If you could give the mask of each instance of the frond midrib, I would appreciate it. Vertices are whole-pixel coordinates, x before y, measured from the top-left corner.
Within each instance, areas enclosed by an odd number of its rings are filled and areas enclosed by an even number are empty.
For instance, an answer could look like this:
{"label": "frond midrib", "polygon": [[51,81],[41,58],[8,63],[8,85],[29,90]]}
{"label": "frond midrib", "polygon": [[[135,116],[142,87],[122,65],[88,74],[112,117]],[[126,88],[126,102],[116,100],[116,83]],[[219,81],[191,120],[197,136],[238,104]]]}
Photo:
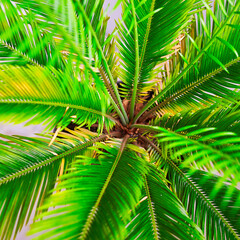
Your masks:
{"label": "frond midrib", "polygon": [[137,91],[139,79],[139,74],[140,70],[139,61],[140,61],[139,56],[139,43],[138,32],[136,15],[135,6],[133,0],[131,0],[132,10],[133,19],[134,23],[134,38],[135,56],[135,70],[134,77],[132,94],[131,99],[129,115],[131,121],[132,117],[133,119],[134,113],[135,103],[137,95]]}
{"label": "frond midrib", "polygon": [[[190,91],[199,85],[200,85],[209,80],[216,75],[222,73],[220,72],[226,71],[221,67],[219,67],[219,68],[210,73],[205,76],[201,78],[197,81],[188,86],[183,89],[182,89],[170,97],[165,99],[165,100],[158,105],[153,108],[147,112],[146,113],[142,119],[144,121],[148,115],[152,114],[152,113],[157,111],[162,107],[163,107],[167,104],[180,96],[185,95]],[[225,66],[227,68],[232,66],[240,61],[240,57],[237,58],[227,63]]]}
{"label": "frond midrib", "polygon": [[154,211],[152,203],[152,201],[149,188],[147,179],[148,178],[144,177],[144,183],[147,197],[149,212],[150,212],[150,216],[153,229],[154,237],[155,240],[158,240],[159,238],[159,234],[157,226],[157,222]]}
{"label": "frond midrib", "polygon": [[[222,221],[229,230],[234,236],[236,239],[240,239],[237,232],[234,229],[231,224],[214,205],[199,189],[196,185],[195,187],[195,183],[188,178],[181,170],[181,169],[176,166],[172,161],[166,158],[164,158],[165,162],[173,168],[174,168],[177,173],[182,176],[185,180],[191,187],[201,198],[207,205]],[[150,145],[161,155],[162,154],[160,149],[154,144]]]}
{"label": "frond midrib", "polygon": [[32,63],[30,64],[41,66],[41,65],[36,62],[27,55],[23,54],[22,52],[15,48],[14,48],[7,43],[7,42],[2,40],[1,38],[0,40],[0,44],[1,44],[10,50],[14,52],[19,56],[20,56],[26,60],[27,61]]}
{"label": "frond midrib", "polygon": [[39,168],[41,168],[48,164],[50,164],[53,162],[63,158],[76,152],[88,147],[94,143],[108,138],[108,136],[106,135],[102,135],[102,136],[94,138],[85,143],[81,143],[72,148],[67,150],[60,154],[56,156],[51,157],[41,162],[25,168],[17,172],[5,177],[1,179],[0,180],[0,185],[1,185],[13,180],[14,179],[20,177],[33,171]]}
{"label": "frond midrib", "polygon": [[81,110],[88,112],[90,112],[98,115],[103,116],[116,122],[116,119],[109,115],[97,110],[81,106],[72,104],[58,102],[42,101],[39,100],[17,99],[12,100],[8,99],[1,99],[0,101],[0,105],[1,103],[4,104],[25,104],[40,105],[51,106],[55,107],[70,108]]}
{"label": "frond midrib", "polygon": [[[151,15],[148,20],[147,27],[143,42],[142,50],[140,56],[140,61],[139,68],[141,69],[142,67],[145,54],[147,45],[150,32],[151,28],[152,21],[153,15]],[[153,0],[152,3],[150,10],[151,13],[154,9],[155,7],[155,4],[156,0]]]}
{"label": "frond midrib", "polygon": [[[148,19],[146,32],[145,33],[143,41],[142,50],[139,56],[139,48],[138,37],[137,24],[135,24],[135,33],[134,31],[135,37],[135,45],[136,59],[136,63],[134,81],[134,87],[131,101],[130,118],[132,118],[133,117],[135,104],[137,100],[137,95],[140,94],[139,91],[138,86],[140,78],[141,71],[147,46],[149,36],[151,28],[151,26],[153,15],[151,15]],[[151,4],[150,12],[152,12],[154,10],[155,4],[155,0],[153,0]],[[134,14],[134,22],[136,22],[136,14]],[[135,13],[134,4],[133,6],[133,13]]]}

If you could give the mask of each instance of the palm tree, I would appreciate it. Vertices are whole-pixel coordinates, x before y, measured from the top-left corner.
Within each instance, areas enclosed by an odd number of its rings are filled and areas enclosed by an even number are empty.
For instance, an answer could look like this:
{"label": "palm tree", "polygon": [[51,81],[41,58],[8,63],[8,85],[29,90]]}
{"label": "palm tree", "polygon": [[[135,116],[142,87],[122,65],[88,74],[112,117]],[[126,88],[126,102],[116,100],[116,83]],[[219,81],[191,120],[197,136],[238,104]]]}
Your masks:
{"label": "palm tree", "polygon": [[[240,0],[218,0],[214,1],[200,0],[125,0],[116,2],[122,5],[123,14],[112,34],[106,36],[107,15],[103,8],[103,0],[74,1],[46,0],[1,0],[0,21],[0,115],[2,121],[18,123],[27,121],[27,124],[46,124],[45,133],[37,137],[12,136],[0,135],[0,239],[13,239],[34,214],[35,218],[28,235],[41,239],[182,239],[240,239],[240,194],[238,188],[240,180],[240,120],[239,94],[240,84]],[[71,122],[77,126],[74,130],[66,128]],[[56,126],[55,134],[50,132]]]}

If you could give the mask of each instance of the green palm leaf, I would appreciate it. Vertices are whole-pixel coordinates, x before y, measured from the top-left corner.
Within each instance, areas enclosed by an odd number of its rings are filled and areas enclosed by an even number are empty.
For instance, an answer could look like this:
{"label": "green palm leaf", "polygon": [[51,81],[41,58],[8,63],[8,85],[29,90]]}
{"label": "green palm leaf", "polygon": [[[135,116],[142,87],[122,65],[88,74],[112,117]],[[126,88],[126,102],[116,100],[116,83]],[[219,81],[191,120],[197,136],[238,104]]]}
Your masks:
{"label": "green palm leaf", "polygon": [[54,145],[48,146],[49,138],[31,138],[0,136],[6,138],[6,141],[1,140],[0,155],[1,155],[0,166],[0,188],[1,194],[0,203],[1,207],[0,218],[1,223],[0,230],[0,235],[1,239],[12,239],[22,227],[28,223],[30,216],[36,212],[36,208],[42,204],[44,198],[49,197],[49,192],[54,186],[60,170],[64,173],[64,170],[76,155],[82,153],[85,148],[92,145],[94,142],[106,139],[106,136],[102,136],[98,138],[94,138],[75,132],[76,136],[72,135],[71,137],[64,135],[65,139],[59,139],[55,141]]}
{"label": "green palm leaf", "polygon": [[2,51],[0,52],[1,64],[11,64],[24,65],[28,63],[35,65],[37,64],[54,66],[58,69],[63,69],[65,64],[64,63],[60,52],[55,43],[53,34],[45,29],[40,28],[36,20],[31,11],[27,12],[15,5],[10,1],[3,1],[1,6],[0,17],[0,44]]}
{"label": "green palm leaf", "polygon": [[[144,115],[146,116],[159,109],[159,113],[162,114],[169,112],[176,113],[182,110],[195,108],[198,109],[202,109],[215,103],[221,104],[225,105],[234,102],[236,103],[240,97],[238,92],[239,86],[239,71],[240,65],[237,58],[234,65],[228,68],[229,73],[225,72],[220,69],[221,73],[215,74],[220,70],[218,69],[199,79],[194,83],[184,83],[186,84],[181,86],[184,88],[179,87],[180,84],[175,87],[179,89],[172,88],[170,93],[169,91],[169,96],[164,98],[164,100],[146,114]],[[232,90],[235,89],[235,91]]]}
{"label": "green palm leaf", "polygon": [[[240,46],[239,41],[235,40],[240,31],[226,25],[224,32],[221,37],[221,41],[218,41],[207,50],[207,54],[203,56],[198,65],[196,65],[198,72],[193,68],[185,75],[181,81],[174,85],[174,87],[163,97],[164,101],[161,101],[159,105],[154,108],[156,110],[157,108],[163,111],[167,111],[170,107],[176,111],[183,109],[194,107],[201,108],[216,102],[220,97],[230,102],[234,101],[239,97],[237,93],[232,92],[232,89],[239,89],[239,59],[238,52],[240,52]],[[192,36],[188,36],[186,39],[187,48],[185,54],[186,59],[190,62],[205,44],[208,37],[196,36],[195,43],[198,50],[194,50],[194,44],[188,39]],[[172,76],[173,79],[178,71],[182,71],[187,65],[186,63],[179,63],[176,67],[176,69]],[[238,24],[240,20],[239,14],[236,14],[231,20],[232,23]],[[217,59],[221,62],[222,66],[215,60]],[[214,60],[208,55],[214,56]],[[191,105],[190,107],[189,100],[191,100]],[[197,29],[201,28],[197,25]],[[227,72],[223,70],[227,68]],[[177,110],[176,106],[179,106]]]}
{"label": "green palm leaf", "polygon": [[[193,126],[186,126],[176,130],[172,131],[159,127],[147,126],[135,124],[134,127],[143,128],[155,132],[161,132],[156,135],[159,143],[162,144],[162,153],[165,158],[170,157],[175,163],[179,163],[181,167],[191,168],[193,172],[197,169],[206,169],[212,172],[216,171],[219,172],[223,172],[224,180],[231,179],[233,185],[237,186],[237,185],[240,180],[239,175],[240,171],[239,160],[239,155],[238,151],[239,147],[239,137],[235,133],[227,132],[212,132],[216,128],[197,128],[192,131]],[[187,129],[191,129],[191,131],[185,132],[183,131]],[[221,186],[222,182],[219,183]]]}
{"label": "green palm leaf", "polygon": [[[41,20],[37,22],[40,28],[48,32],[48,35],[53,36],[57,47],[57,54],[64,53],[66,59],[68,71],[72,71],[74,66],[75,75],[78,76],[81,71],[78,69],[83,67],[89,71],[90,71],[94,78],[98,78],[95,68],[99,72],[98,68],[102,67],[105,71],[101,71],[102,78],[105,79],[106,75],[111,84],[110,86],[105,86],[98,81],[96,84],[99,84],[109,96],[114,107],[121,119],[127,123],[127,117],[118,93],[115,81],[109,67],[108,62],[104,53],[105,38],[106,26],[106,17],[101,13],[103,1],[90,1],[82,3],[80,2],[63,1],[63,5],[59,5],[59,1],[47,1],[43,4],[36,1],[31,1],[30,6],[35,14],[35,18],[40,17]],[[18,4],[28,12],[29,8],[29,2],[22,1]],[[30,48],[31,45],[29,41],[19,43],[25,48]],[[87,75],[90,73],[84,70],[84,76],[85,78],[85,71]],[[57,56],[53,55],[53,62]],[[17,14],[17,13],[13,14],[14,18]],[[113,35],[109,36],[110,40]],[[42,46],[38,43],[38,47]],[[16,28],[19,28],[16,23]],[[12,34],[12,29],[9,33]],[[36,49],[31,50],[36,52]]]}
{"label": "green palm leaf", "polygon": [[[123,6],[124,17],[124,22],[120,24],[120,37],[119,41],[121,57],[123,68],[121,71],[121,79],[125,85],[122,91],[123,96],[128,98],[132,97],[133,102],[137,101],[136,96],[140,97],[140,95],[145,93],[156,83],[149,81],[151,78],[151,73],[158,62],[159,63],[162,59],[161,58],[168,54],[171,47],[171,43],[178,35],[184,24],[186,25],[188,13],[192,6],[192,1],[186,1],[182,2],[178,1],[146,1],[142,2],[136,1],[128,1],[124,1]],[[174,11],[174,9],[178,9],[178,11]]]}
{"label": "green palm leaf", "polygon": [[[239,24],[239,16],[236,12],[239,8],[239,1],[237,1],[235,5],[232,1],[227,1],[228,3],[225,7],[230,6],[226,16],[222,20],[221,24],[216,26],[212,35],[206,34],[207,29],[201,28],[199,39],[200,43],[199,47],[196,43],[191,45],[190,51],[191,58],[185,59],[183,66],[177,73],[175,72],[171,78],[167,80],[165,86],[161,92],[148,102],[134,118],[134,122],[138,120],[141,115],[150,107],[154,105],[156,101],[159,101],[159,105],[152,108],[148,113],[148,115],[156,111],[169,102],[173,102],[180,97],[179,105],[185,103],[185,101],[190,99],[199,106],[202,100],[205,104],[204,95],[208,100],[209,95],[214,95],[216,98],[223,97],[221,85],[218,81],[216,88],[211,86],[211,81],[208,86],[205,80],[214,78],[216,74],[220,73],[225,68],[231,66],[236,70],[238,66],[234,64],[238,62],[235,56],[235,52],[231,51],[229,57],[229,46],[227,46],[220,41],[216,42],[219,38],[223,38],[230,44],[234,42],[233,47],[236,43],[239,49],[239,44],[237,40],[236,42],[234,29],[228,25],[232,22]],[[231,80],[229,85],[227,81],[224,86],[233,85],[237,79],[233,79],[233,84]],[[196,96],[191,97],[191,91],[195,92],[196,88]],[[186,99],[181,102],[181,96],[185,96],[186,93]],[[200,86],[201,96],[197,91],[199,85]],[[206,87],[210,88],[210,94],[206,91]],[[220,13],[226,10],[220,8]],[[205,91],[201,91],[201,87],[202,85]],[[199,67],[201,72],[198,75]],[[200,22],[206,25],[204,21]],[[225,31],[230,34],[224,34]],[[217,91],[219,87],[221,91]],[[188,96],[188,92],[190,92],[190,96]],[[173,106],[171,110],[175,110]],[[225,56],[228,56],[225,61]],[[212,88],[214,93],[211,93]],[[223,59],[225,62],[221,63]],[[220,82],[222,79],[218,79]],[[187,59],[188,63],[186,63]],[[234,70],[233,73],[235,75]],[[176,96],[172,96],[176,94]]]}
{"label": "green palm leaf", "polygon": [[[235,187],[228,188],[228,192],[225,197],[220,195],[227,185],[221,183],[221,187],[216,191],[216,186],[218,183],[227,180],[220,178],[216,179],[210,174],[205,172],[200,175],[200,171],[194,171],[190,175],[169,158],[165,158],[162,151],[155,145],[150,146],[153,151],[152,153],[158,166],[163,169],[171,183],[171,188],[181,201],[192,219],[202,230],[206,239],[239,239],[239,228],[237,228],[239,220],[234,218],[238,213],[240,208],[238,198],[239,200],[239,191],[234,188]],[[230,211],[226,206],[231,206],[235,208]],[[217,191],[218,195],[222,199],[215,199]],[[211,185],[211,182],[216,180],[215,185]],[[230,202],[226,204],[225,200]],[[206,178],[209,182],[205,182]]]}
{"label": "green palm leaf", "polygon": [[[20,68],[11,66],[9,67],[2,67],[2,71],[0,72],[1,86],[0,84],[1,92],[0,115],[4,114],[5,121],[12,121],[16,123],[22,122],[31,118],[34,117],[29,123],[33,124],[42,123],[47,119],[48,129],[53,128],[58,122],[60,126],[66,127],[72,120],[78,124],[87,124],[89,127],[98,121],[101,124],[105,122],[108,130],[112,126],[114,119],[107,113],[111,113],[108,100],[101,91],[99,91],[93,86],[85,84],[84,80],[79,81],[73,77],[72,78],[60,71],[44,69],[36,66],[28,66],[24,68]],[[88,101],[85,100],[87,97]]]}
{"label": "green palm leaf", "polygon": [[196,171],[195,173],[191,175],[191,179],[205,192],[208,197],[214,204],[226,217],[231,224],[236,230],[240,230],[240,202],[239,204],[240,197],[239,190],[235,188],[229,188],[229,182],[227,182],[221,186],[216,195],[214,189],[214,188],[221,177],[216,175],[211,175],[203,171]]}
{"label": "green palm leaf", "polygon": [[[182,128],[186,126],[192,126],[192,128],[187,128],[182,131],[188,132],[200,128],[213,127],[217,129],[214,131],[227,131],[236,133],[238,136],[239,132],[239,120],[238,122],[240,112],[238,104],[231,104],[227,105],[226,103],[221,104],[221,102],[209,107],[195,111],[189,110],[182,111],[176,114],[166,114],[161,117],[157,118],[152,121],[152,125],[157,126],[164,127],[171,130],[176,130]],[[225,105],[225,107],[222,106]]]}
{"label": "green palm leaf", "polygon": [[124,138],[121,144],[117,141],[110,142],[106,144],[100,144],[97,146],[98,158],[91,158],[82,156],[70,167],[71,173],[65,175],[61,178],[61,182],[56,189],[58,192],[54,193],[44,205],[42,209],[59,206],[55,209],[39,215],[38,219],[44,217],[44,220],[39,224],[34,224],[30,233],[32,234],[43,231],[41,237],[45,239],[51,238],[56,239],[77,238],[86,239],[103,239],[107,236],[108,239],[120,239],[124,236],[126,220],[129,219],[129,212],[136,204],[140,197],[142,185],[142,175],[146,175],[146,164],[142,158],[138,157],[133,151],[126,147],[127,138]]}
{"label": "green palm leaf", "polygon": [[226,235],[226,239],[239,239],[239,234],[238,229],[234,228],[228,218],[229,214],[224,215],[218,207],[206,194],[196,183],[189,178],[187,179],[184,174],[179,175],[179,169],[169,168],[169,174],[173,174],[171,178],[173,182],[173,186],[178,196],[183,203],[187,210],[190,214],[192,219],[199,225],[207,238],[211,238],[216,239],[218,237],[224,239]]}
{"label": "green palm leaf", "polygon": [[160,175],[152,166],[150,171],[145,179],[144,192],[141,200],[135,214],[133,215],[133,219],[128,226],[129,232],[127,239],[134,239],[138,238],[143,239],[168,239],[166,240],[175,239],[204,239],[201,230],[191,221],[186,212],[180,201],[176,197],[168,188],[166,184],[167,180],[159,176]]}

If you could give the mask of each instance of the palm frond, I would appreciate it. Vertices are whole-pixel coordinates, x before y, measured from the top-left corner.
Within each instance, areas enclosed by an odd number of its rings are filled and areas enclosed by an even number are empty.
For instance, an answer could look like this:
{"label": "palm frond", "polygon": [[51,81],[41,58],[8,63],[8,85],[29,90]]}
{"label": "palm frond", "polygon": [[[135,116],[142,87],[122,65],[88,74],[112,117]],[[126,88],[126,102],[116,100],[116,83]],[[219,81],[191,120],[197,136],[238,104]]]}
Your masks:
{"label": "palm frond", "polygon": [[48,129],[55,127],[57,123],[61,126],[66,127],[72,120],[78,124],[86,125],[90,126],[98,121],[102,126],[103,122],[108,130],[113,124],[114,119],[109,114],[111,114],[111,109],[108,99],[101,91],[97,91],[95,87],[88,84],[82,78],[81,82],[77,79],[69,76],[60,71],[44,69],[37,66],[28,66],[24,68],[20,68],[12,66],[2,66],[0,74],[1,83],[0,87],[1,91],[0,95],[1,99],[0,107],[1,107],[0,115],[4,115],[4,120],[17,123],[26,121],[33,117],[34,117],[29,123],[39,124],[44,122],[48,124]]}
{"label": "palm frond", "polygon": [[0,54],[1,64],[10,64],[8,63],[19,65],[31,64],[50,65],[58,69],[64,69],[65,64],[61,55],[60,51],[57,47],[54,38],[53,34],[45,29],[40,28],[36,20],[35,16],[29,11],[25,11],[10,1],[1,1],[0,20],[1,24],[0,29],[0,42],[1,50]]}
{"label": "palm frond", "polygon": [[[224,99],[229,102],[235,101],[239,98],[238,93],[231,91],[234,89],[239,89],[239,59],[238,52],[240,52],[240,45],[238,40],[236,40],[236,36],[239,35],[239,30],[233,28],[228,25],[225,27],[224,34],[222,34],[216,39],[216,43],[209,48],[207,52],[197,64],[176,84],[172,88],[159,104],[151,111],[153,112],[158,109],[162,112],[167,111],[171,107],[176,113],[180,109],[190,108],[194,107],[199,109],[208,106],[217,101],[219,98]],[[186,35],[185,41],[186,48],[182,50],[186,60],[191,61],[205,44],[209,36],[199,36],[195,33],[192,33],[192,36]],[[188,65],[186,64],[188,63],[182,62],[177,64],[171,78],[173,78]],[[240,20],[239,14],[236,14],[231,20],[231,24],[238,24]],[[202,26],[198,26],[194,28],[195,31],[199,30]],[[195,35],[195,41],[192,39]],[[214,56],[214,59],[208,55]],[[191,101],[191,105],[190,107],[189,101]]]}
{"label": "palm frond", "polygon": [[210,107],[198,110],[185,110],[175,114],[168,113],[163,115],[162,117],[156,117],[153,121],[152,119],[151,125],[156,126],[165,127],[163,128],[169,129],[173,131],[186,126],[192,126],[192,128],[186,129],[183,131],[187,132],[195,130],[193,129],[201,128],[214,127],[218,131],[226,131],[233,132],[239,136],[239,124],[240,111],[238,103],[234,104],[230,104],[222,103],[221,102],[210,106]]}
{"label": "palm frond", "polygon": [[240,230],[240,194],[239,189],[233,188],[229,188],[229,182],[225,182],[220,188],[216,194],[215,193],[214,188],[220,180],[219,181],[220,176],[215,175],[211,175],[204,171],[196,171],[195,173],[191,174],[191,178],[205,193],[208,197],[214,204],[226,217],[231,224],[236,230]]}
{"label": "palm frond", "polygon": [[169,189],[166,184],[167,180],[153,167],[149,167],[151,169],[146,177],[144,182],[145,184],[142,198],[137,208],[136,212],[133,216],[133,219],[127,227],[129,232],[127,239],[159,239],[204,239],[203,235],[201,231],[197,225],[192,222],[182,204],[179,200]]}
{"label": "palm frond", "polygon": [[[42,2],[35,0],[25,1],[27,0],[17,0],[13,2],[15,2],[18,6],[26,11],[30,11],[38,16],[36,20],[40,20],[43,22],[37,22],[41,25],[46,26],[46,21],[50,26],[54,24],[48,21],[48,17],[49,11],[46,11],[47,7],[42,6],[43,3],[53,10],[53,12],[56,17],[56,21],[60,22],[65,28],[75,39],[77,44],[80,38],[78,26],[79,28],[82,20],[78,19],[81,17],[81,11],[79,8],[77,3],[73,1],[53,0],[45,0]],[[96,1],[89,0],[82,3],[85,10],[87,14],[91,20],[93,28],[98,32],[98,36],[102,38],[102,34],[100,34],[101,30],[106,26],[102,23],[105,17],[101,14],[104,0]]]}
{"label": "palm frond", "polygon": [[225,239],[225,235],[227,239],[239,239],[239,228],[235,228],[236,225],[232,225],[231,221],[227,217],[232,215],[228,213],[225,215],[211,199],[211,198],[207,196],[203,189],[189,177],[188,178],[182,174],[179,174],[179,169],[169,168],[169,174],[171,174],[170,178],[172,179],[174,191],[176,191],[177,195],[183,203],[189,213],[191,217],[199,226],[202,230],[207,238],[214,238]]}
{"label": "palm frond", "polygon": [[[239,76],[240,68],[239,59],[236,59],[234,64],[228,68],[229,73],[225,72],[221,69],[222,70],[218,69],[199,79],[194,83],[190,84],[182,85],[182,88],[176,86],[179,90],[173,88],[171,94],[162,101],[143,116],[144,119],[147,115],[151,114],[157,111],[162,115],[167,112],[174,114],[179,112],[183,110],[195,108],[196,109],[202,109],[206,107],[216,103],[221,104],[223,108],[233,102],[237,103],[240,97],[238,90],[239,90],[240,86]],[[222,73],[215,74],[220,70]]]}
{"label": "palm frond", "polygon": [[[210,94],[206,93],[207,91],[203,86],[201,81],[203,81],[205,86],[207,85],[205,80],[215,78],[217,73],[222,73],[225,68],[232,66],[233,68],[232,72],[234,76],[235,74],[234,70],[237,69],[238,61],[236,58],[234,51],[230,51],[231,55],[224,60],[225,56],[229,56],[229,45],[238,46],[239,49],[239,42],[236,41],[234,29],[230,23],[233,22],[237,25],[239,24],[239,14],[237,14],[240,2],[238,0],[235,5],[232,1],[226,1],[228,2],[227,6],[231,6],[224,19],[215,27],[212,37],[208,34],[205,36],[207,30],[203,28],[201,32],[201,36],[198,37],[200,41],[200,46],[198,46],[194,40],[189,42],[194,42],[191,46],[191,58],[184,61],[183,67],[170,78],[167,81],[163,90],[144,106],[134,119],[134,123],[146,110],[154,105],[157,100],[160,104],[152,109],[147,113],[150,114],[163,106],[165,103],[172,102],[179,98],[181,103],[181,96],[186,94],[186,99],[190,99],[198,105],[203,101],[204,103],[204,96],[211,99],[210,95],[214,95],[217,101],[218,97],[223,97],[220,80],[225,79],[225,75],[221,78],[216,80],[218,80],[216,88],[212,87],[210,80],[208,84],[210,86]],[[199,85],[200,87],[201,95],[196,91],[196,96],[192,97],[191,94],[191,90],[193,90],[193,94]],[[232,86],[237,79],[234,78],[233,82],[229,83],[225,80],[225,87]],[[229,43],[228,46],[221,41],[218,41],[219,38],[223,38],[225,42]],[[171,97],[175,94],[178,94],[172,100]],[[220,8],[221,13],[226,10]],[[202,18],[201,24],[205,24]],[[209,71],[207,76],[205,70]],[[190,95],[188,98],[188,91],[190,91]],[[226,30],[229,34],[225,34]],[[223,59],[225,63],[221,63]],[[218,92],[218,87],[221,90]],[[212,88],[214,93],[211,93]],[[184,103],[187,101],[182,101]]]}
{"label": "palm frond", "polygon": [[146,175],[146,165],[145,161],[126,145],[127,138],[124,138],[122,142],[114,141],[104,144],[99,144],[96,149],[98,158],[80,156],[71,167],[71,173],[63,175],[59,184],[56,189],[57,190],[45,203],[41,209],[47,210],[51,207],[57,207],[45,213],[39,215],[38,218],[44,218],[41,222],[34,223],[30,234],[38,233],[42,232],[41,237],[45,239],[64,239],[68,238],[95,239],[103,239],[107,237],[109,239],[120,239],[124,237],[126,220],[129,219],[129,211],[134,208],[140,197],[142,185],[142,175]]}
{"label": "palm frond", "polygon": [[[151,81],[151,72],[158,62],[166,60],[161,58],[168,54],[171,47],[171,43],[178,35],[183,26],[188,21],[188,13],[192,6],[193,1],[140,1],[131,1],[124,1],[123,4],[123,22],[119,24],[119,30],[120,38],[118,42],[119,44],[120,54],[122,62],[121,79],[125,85],[122,91],[123,96],[129,99],[132,95],[135,88],[135,94],[139,97],[150,89],[155,83]],[[136,95],[131,98],[135,100]]]}
{"label": "palm frond", "polygon": [[75,132],[74,135],[68,136],[65,134],[60,135],[65,138],[55,140],[54,144],[49,147],[49,138],[36,138],[12,137],[1,135],[1,138],[5,138],[5,141],[1,140],[0,153],[1,157],[0,162],[0,186],[1,194],[0,203],[1,207],[0,218],[1,223],[0,228],[0,235],[1,239],[13,239],[21,228],[28,223],[30,216],[36,212],[36,208],[42,204],[44,198],[49,197],[49,192],[55,185],[60,168],[67,168],[68,165],[77,154],[83,153],[84,149],[97,141],[106,139],[106,136],[97,137],[93,138],[88,135],[79,132]]}
{"label": "palm frond", "polygon": [[[110,69],[110,67],[106,57],[104,53],[104,43],[101,42],[102,39],[98,36],[97,32],[100,28],[101,25],[104,20],[104,18],[99,19],[101,20],[101,21],[97,23],[97,25],[96,29],[94,29],[94,25],[92,22],[91,15],[90,13],[90,17],[87,12],[82,3],[77,1],[76,4],[78,9],[81,14],[83,22],[85,23],[85,27],[87,30],[90,37],[89,38],[90,44],[88,45],[92,45],[95,46],[95,54],[96,52],[95,60],[98,65],[98,67],[103,69],[104,70],[100,72],[103,80],[107,79],[108,84],[107,85],[105,81],[105,86],[107,89],[110,96],[111,96],[110,99],[116,110],[119,116],[125,125],[128,123],[128,118],[117,89],[117,86],[112,73]],[[91,10],[93,14],[93,12],[91,8],[91,5],[94,4],[94,7],[102,7],[102,1],[89,1],[91,2],[90,7]],[[108,38],[112,38],[114,34],[113,32]],[[108,42],[108,39],[105,41]],[[91,59],[91,57],[88,58]]]}
{"label": "palm frond", "polygon": [[[48,35],[53,37],[53,41],[57,48],[58,54],[63,53],[66,63],[68,71],[72,71],[73,66],[75,66],[75,75],[77,78],[82,67],[83,67],[87,75],[90,73],[94,78],[98,79],[95,69],[97,68],[98,73],[101,64],[115,93],[113,97],[109,89],[98,81],[97,82],[109,96],[113,106],[122,120],[126,123],[128,122],[126,113],[119,96],[115,82],[109,67],[108,62],[104,54],[106,23],[106,14],[101,14],[103,1],[85,1],[85,3],[68,1],[62,1],[60,5],[59,0],[55,1],[47,1],[43,4],[36,0],[36,1],[33,0],[29,2],[27,1],[20,1],[12,8],[20,6],[25,13],[34,13],[36,19],[40,18],[37,23],[42,31],[48,32]],[[19,43],[21,46],[29,48],[31,39],[26,42],[22,41]],[[14,28],[12,26],[9,31],[10,35],[14,32]],[[55,60],[56,55],[53,55],[53,60]],[[39,47],[38,43],[38,47],[32,51],[36,51]],[[17,15],[16,10],[13,16]],[[113,101],[117,98],[117,102]],[[27,16],[32,14],[26,14]],[[16,26],[18,28],[17,23]]]}
{"label": "palm frond", "polygon": [[160,132],[161,133],[156,135],[158,141],[162,146],[163,156],[171,158],[175,163],[181,164],[181,167],[191,168],[193,172],[197,169],[206,169],[210,172],[218,172],[223,174],[225,180],[231,179],[232,184],[236,186],[240,180],[239,175],[240,172],[239,155],[238,151],[240,138],[235,133],[227,132],[216,132],[218,131],[211,132],[216,129],[211,127],[207,128],[196,128],[192,131],[184,132],[184,130],[192,128],[196,126],[185,126],[174,131],[159,127],[136,124],[134,127],[143,128],[150,131]]}
{"label": "palm frond", "polygon": [[[202,230],[206,239],[227,239],[232,240],[239,239],[239,227],[238,229],[239,220],[235,218],[235,214],[238,214],[240,208],[239,203],[239,191],[233,187],[228,188],[228,193],[226,193],[226,197],[220,195],[227,185],[224,182],[218,190],[218,196],[222,199],[216,199],[216,187],[217,183],[227,180],[216,176],[215,178],[210,174],[202,171],[202,176],[199,175],[200,171],[196,171],[190,175],[169,158],[162,156],[163,153],[160,148],[155,145],[152,148],[152,152],[156,161],[158,166],[167,174],[167,178],[171,183],[171,188],[173,191],[181,201],[192,219]],[[211,181],[213,181],[216,180],[215,185],[211,185]],[[226,206],[233,206],[231,211],[228,207],[226,210]],[[207,178],[209,182],[204,182]],[[225,202],[229,200],[229,204]]]}

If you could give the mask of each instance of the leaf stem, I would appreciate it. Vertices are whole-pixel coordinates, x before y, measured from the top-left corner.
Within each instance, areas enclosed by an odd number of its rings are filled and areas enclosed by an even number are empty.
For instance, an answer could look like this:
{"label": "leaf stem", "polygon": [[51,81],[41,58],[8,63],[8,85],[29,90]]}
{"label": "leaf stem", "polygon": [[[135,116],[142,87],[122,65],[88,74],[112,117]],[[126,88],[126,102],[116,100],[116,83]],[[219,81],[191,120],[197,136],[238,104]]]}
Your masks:
{"label": "leaf stem", "polygon": [[77,105],[65,103],[40,101],[28,100],[27,101],[23,100],[10,100],[6,99],[8,100],[0,100],[0,105],[1,103],[8,104],[30,104],[51,106],[58,107],[66,108],[69,107],[69,108],[82,110],[84,111],[93,113],[98,115],[103,116],[107,118],[113,120],[111,121],[117,122],[117,120],[111,116],[100,111],[98,111],[94,109],[89,108]]}
{"label": "leaf stem", "polygon": [[136,99],[138,83],[139,79],[139,49],[138,34],[137,21],[136,17],[136,13],[134,4],[133,0],[131,0],[132,10],[132,15],[134,23],[134,35],[135,53],[135,72],[134,77],[133,90],[131,100],[129,117],[131,121],[132,117],[133,119],[134,113],[135,103]]}
{"label": "leaf stem", "polygon": [[152,203],[152,201],[149,188],[148,183],[146,176],[144,176],[144,184],[146,192],[148,204],[149,211],[150,213],[151,219],[153,230],[154,238],[155,240],[159,240],[160,239],[159,236],[157,225],[157,221],[154,213],[154,209]]}

